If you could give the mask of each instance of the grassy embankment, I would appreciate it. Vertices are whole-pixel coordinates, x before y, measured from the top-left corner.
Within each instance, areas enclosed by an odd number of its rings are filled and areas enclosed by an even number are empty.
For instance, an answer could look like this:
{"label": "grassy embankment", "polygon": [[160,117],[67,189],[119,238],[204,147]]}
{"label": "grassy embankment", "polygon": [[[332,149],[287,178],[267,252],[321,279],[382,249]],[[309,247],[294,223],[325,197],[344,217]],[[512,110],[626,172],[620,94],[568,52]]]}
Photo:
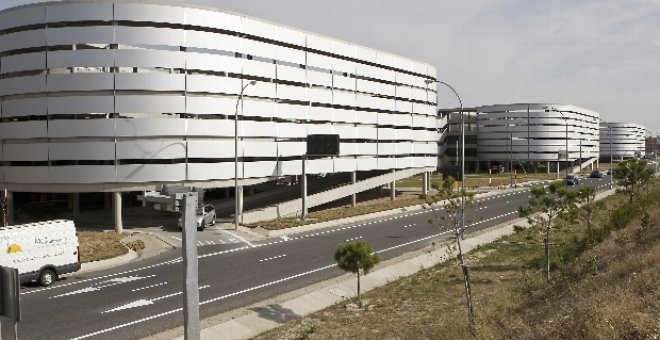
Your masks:
{"label": "grassy embankment", "polygon": [[618,194],[606,199],[596,215],[592,235],[587,235],[584,221],[563,221],[553,230],[551,253],[552,268],[550,285],[543,282],[541,270],[543,259],[542,229],[538,227],[523,229],[494,243],[480,247],[467,255],[467,262],[471,267],[471,277],[476,323],[476,336],[469,335],[461,270],[455,263],[443,263],[365,294],[366,308],[360,311],[350,307],[348,301],[318,312],[261,335],[258,339],[487,339],[644,339],[657,337],[660,332],[660,201],[660,182],[656,181],[640,194],[632,205],[627,204],[626,195]]}
{"label": "grassy embankment", "polygon": [[82,231],[78,233],[81,256],[81,262],[85,263],[100,260],[112,258],[127,253],[127,247],[121,244],[120,240],[127,236],[124,234],[117,234],[113,232],[87,231]]}

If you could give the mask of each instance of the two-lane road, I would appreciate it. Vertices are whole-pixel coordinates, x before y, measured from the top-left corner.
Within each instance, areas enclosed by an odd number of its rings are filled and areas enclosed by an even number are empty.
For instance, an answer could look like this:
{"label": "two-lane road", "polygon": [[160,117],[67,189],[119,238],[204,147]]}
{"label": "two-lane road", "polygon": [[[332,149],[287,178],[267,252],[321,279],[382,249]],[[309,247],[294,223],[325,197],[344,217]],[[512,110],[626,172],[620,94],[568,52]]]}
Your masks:
{"label": "two-lane road", "polygon": [[[430,224],[428,219],[433,219],[433,213],[428,209],[399,214],[356,224],[351,224],[280,238],[251,243],[246,242],[227,245],[214,245],[199,247],[200,315],[204,318],[244,306],[343,274],[335,265],[333,255],[339,243],[357,239],[369,241],[384,261],[450,236],[450,232],[436,223]],[[76,339],[95,338],[104,339],[130,339],[143,337],[181,325],[183,320],[182,265],[180,253],[172,251],[150,259],[133,263],[102,272],[76,275],[47,288],[24,288],[21,294],[23,321],[19,323],[18,334],[23,339]],[[469,223],[468,231],[495,225],[516,217],[518,208],[529,200],[529,189],[521,189],[480,199],[476,210],[466,211],[466,219]],[[608,179],[580,181],[607,188]]]}

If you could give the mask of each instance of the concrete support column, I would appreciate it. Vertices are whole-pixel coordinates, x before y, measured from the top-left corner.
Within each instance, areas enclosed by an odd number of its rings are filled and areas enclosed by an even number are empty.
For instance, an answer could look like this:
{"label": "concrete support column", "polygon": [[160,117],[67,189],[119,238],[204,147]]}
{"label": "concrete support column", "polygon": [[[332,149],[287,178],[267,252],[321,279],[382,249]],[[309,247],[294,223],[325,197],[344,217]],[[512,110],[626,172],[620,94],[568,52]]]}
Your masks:
{"label": "concrete support column", "polygon": [[[356,207],[357,203],[357,194],[355,193],[351,195],[351,207]],[[357,177],[356,172],[352,172],[351,177],[351,183],[354,184],[357,182]]]}
{"label": "concrete support column", "polygon": [[550,161],[546,162],[546,166],[547,174],[550,174],[550,162],[548,162]]}
{"label": "concrete support column", "polygon": [[[396,181],[392,181],[390,184],[390,197],[393,202],[395,200],[396,192]],[[392,173],[395,173],[395,170],[393,170]]]}
{"label": "concrete support column", "polygon": [[308,213],[307,198],[308,189],[307,186],[306,163],[307,158],[306,155],[302,155],[302,173],[300,177],[301,189],[301,201],[302,205],[301,210],[301,217],[303,220],[307,218]]}
{"label": "concrete support column", "polygon": [[243,218],[244,200],[244,188],[243,186],[239,186],[236,195],[237,195],[238,213],[238,219],[239,223],[242,223]]}
{"label": "concrete support column", "polygon": [[2,197],[6,199],[6,217],[5,215],[7,225],[13,225],[14,223],[14,203],[13,192],[5,190],[1,191]]}
{"label": "concrete support column", "polygon": [[72,196],[72,206],[74,220],[80,217],[80,194],[78,193],[73,193]]}
{"label": "concrete support column", "polygon": [[424,172],[426,173],[423,173],[423,177],[422,194],[424,195],[428,194],[429,190],[429,181],[430,175],[428,172]]}
{"label": "concrete support column", "polygon": [[113,201],[114,218],[115,224],[115,229],[116,233],[121,234],[123,233],[122,209],[122,201],[121,192],[114,192],[112,193]]}

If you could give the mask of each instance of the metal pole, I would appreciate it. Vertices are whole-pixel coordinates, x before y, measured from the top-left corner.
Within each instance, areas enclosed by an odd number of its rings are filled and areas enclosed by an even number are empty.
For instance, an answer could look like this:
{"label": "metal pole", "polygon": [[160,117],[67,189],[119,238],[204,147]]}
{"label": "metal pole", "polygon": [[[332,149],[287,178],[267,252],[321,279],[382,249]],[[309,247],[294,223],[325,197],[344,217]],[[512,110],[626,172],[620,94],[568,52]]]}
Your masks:
{"label": "metal pole", "polygon": [[243,98],[243,94],[246,88],[251,85],[255,85],[257,81],[250,81],[249,83],[243,86],[237,99],[234,118],[234,142],[235,146],[234,151],[235,151],[234,170],[235,170],[234,174],[235,204],[235,210],[234,229],[238,231],[239,223],[239,217],[240,213],[239,209],[238,192],[238,108]]}
{"label": "metal pole", "polygon": [[195,194],[188,194],[183,197],[184,208],[183,215],[183,240],[182,244],[185,288],[184,293],[184,336],[185,340],[200,340],[199,294],[198,275],[197,227],[196,219],[197,195]]}
{"label": "metal pole", "polygon": [[302,164],[301,187],[301,193],[302,207],[301,216],[302,220],[305,220],[308,214],[308,209],[306,199],[307,201],[307,188],[306,167],[306,163],[307,155],[303,153],[302,158]]}
{"label": "metal pole", "polygon": [[465,140],[464,121],[463,106],[462,101],[459,95],[455,89],[450,85],[444,82],[435,80],[430,80],[426,79],[424,83],[428,84],[436,82],[445,86],[451,90],[457,98],[460,105],[460,109],[459,113],[461,118],[461,179],[461,225],[460,234],[462,239],[464,238],[465,220],[465,214],[464,210],[465,202],[465,186],[464,188],[465,180],[465,176],[464,172],[465,168]]}
{"label": "metal pole", "polygon": [[439,83],[444,85],[450,89],[456,96],[459,101],[460,106],[461,130],[461,174],[460,172],[461,181],[461,238],[464,239],[465,221],[465,210],[464,212],[465,204],[465,121],[464,117],[462,100],[456,90],[451,86],[445,82],[439,81]]}
{"label": "metal pole", "polygon": [[569,158],[568,139],[568,124],[567,117],[564,115],[565,124],[566,128],[566,151],[566,177],[568,177],[569,173]]}
{"label": "metal pole", "polygon": [[609,185],[609,189],[611,190],[613,186],[613,173],[614,175],[613,168],[613,164],[612,144],[612,135],[611,126],[608,127],[609,132],[609,136],[610,154],[610,172]]}
{"label": "metal pole", "polygon": [[[513,187],[513,177],[512,156],[512,137],[512,132],[510,132],[510,149],[509,166],[510,178],[511,184],[510,182],[510,187]],[[508,127],[508,124],[507,125]]]}
{"label": "metal pole", "polygon": [[[566,170],[565,168],[566,176],[567,178],[569,174],[569,160],[568,139],[568,123],[567,116],[565,115],[563,111],[559,110],[553,108],[552,111],[560,113],[564,119],[565,123],[565,147],[566,151],[565,156]],[[558,167],[559,167],[559,163],[558,162]]]}

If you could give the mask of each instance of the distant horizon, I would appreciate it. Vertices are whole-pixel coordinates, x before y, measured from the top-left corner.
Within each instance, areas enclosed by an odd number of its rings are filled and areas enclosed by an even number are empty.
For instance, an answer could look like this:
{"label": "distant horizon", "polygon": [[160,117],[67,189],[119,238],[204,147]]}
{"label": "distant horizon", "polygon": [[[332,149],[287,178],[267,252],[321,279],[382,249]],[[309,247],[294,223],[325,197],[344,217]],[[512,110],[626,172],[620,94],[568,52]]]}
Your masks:
{"label": "distant horizon", "polygon": [[[226,0],[186,0],[179,3],[208,6],[256,17],[312,32],[330,36],[431,64],[438,70],[438,79],[454,86],[466,107],[516,103],[553,103],[574,105],[600,113],[600,118],[605,121],[642,124],[652,136],[660,133],[660,118],[657,112],[660,107],[660,44],[652,38],[660,31],[660,0],[645,0],[528,2],[523,0],[481,0],[477,1],[417,0],[413,5],[392,0],[338,0],[331,2],[312,0],[281,0],[276,2],[260,0],[238,2]],[[452,92],[439,85],[438,108],[454,108],[460,106]],[[5,0],[0,5],[0,10],[19,5],[44,1],[36,0]]]}

